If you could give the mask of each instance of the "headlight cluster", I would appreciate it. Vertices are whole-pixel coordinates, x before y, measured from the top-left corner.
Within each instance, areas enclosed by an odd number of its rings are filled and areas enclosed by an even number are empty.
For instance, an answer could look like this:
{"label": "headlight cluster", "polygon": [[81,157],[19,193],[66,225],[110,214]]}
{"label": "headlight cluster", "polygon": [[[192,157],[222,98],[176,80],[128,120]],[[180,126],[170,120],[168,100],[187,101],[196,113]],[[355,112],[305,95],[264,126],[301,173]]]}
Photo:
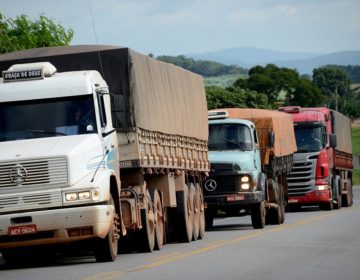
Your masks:
{"label": "headlight cluster", "polygon": [[327,185],[315,185],[315,190],[324,191],[329,189],[329,186]]}
{"label": "headlight cluster", "polygon": [[248,176],[244,176],[242,177],[241,178],[241,190],[249,190],[250,188],[250,178]]}
{"label": "headlight cluster", "polygon": [[98,188],[93,188],[95,189],[84,190],[78,191],[68,192],[64,194],[65,200],[67,202],[86,201],[98,201],[100,198],[100,193]]}

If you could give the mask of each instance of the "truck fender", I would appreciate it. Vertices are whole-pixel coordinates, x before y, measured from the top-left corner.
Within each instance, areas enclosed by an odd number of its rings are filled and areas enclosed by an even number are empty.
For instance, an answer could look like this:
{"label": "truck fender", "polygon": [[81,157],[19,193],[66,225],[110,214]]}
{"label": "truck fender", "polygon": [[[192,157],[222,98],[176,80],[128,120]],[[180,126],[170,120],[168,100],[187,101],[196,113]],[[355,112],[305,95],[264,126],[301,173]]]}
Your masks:
{"label": "truck fender", "polygon": [[[100,192],[100,196],[101,200],[105,200],[103,201],[110,199],[110,194],[111,190],[110,189],[110,185],[111,179],[110,179],[113,174],[114,173],[110,170],[99,170],[97,173],[97,174],[93,183],[94,183],[94,186],[99,188]],[[114,197],[114,200],[118,200],[119,199]]]}
{"label": "truck fender", "polygon": [[260,190],[261,190],[262,194],[262,199],[265,200],[265,196],[266,190],[265,192],[266,184],[266,177],[264,173],[260,172],[258,175],[257,182],[257,189]]}

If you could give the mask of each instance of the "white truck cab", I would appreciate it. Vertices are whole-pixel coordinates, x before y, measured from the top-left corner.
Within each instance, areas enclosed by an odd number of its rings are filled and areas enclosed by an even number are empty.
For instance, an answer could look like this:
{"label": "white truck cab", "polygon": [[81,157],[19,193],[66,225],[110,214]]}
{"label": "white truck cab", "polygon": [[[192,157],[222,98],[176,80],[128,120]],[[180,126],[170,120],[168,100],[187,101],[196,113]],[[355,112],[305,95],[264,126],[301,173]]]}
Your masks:
{"label": "white truck cab", "polygon": [[5,259],[15,258],[14,249],[25,248],[29,246],[65,243],[82,240],[95,240],[93,249],[98,261],[115,259],[117,252],[118,226],[118,217],[115,205],[119,199],[120,187],[116,133],[112,126],[110,100],[107,84],[97,71],[81,71],[57,73],[56,68],[48,62],[40,63],[17,64],[4,71],[0,84],[0,249]]}

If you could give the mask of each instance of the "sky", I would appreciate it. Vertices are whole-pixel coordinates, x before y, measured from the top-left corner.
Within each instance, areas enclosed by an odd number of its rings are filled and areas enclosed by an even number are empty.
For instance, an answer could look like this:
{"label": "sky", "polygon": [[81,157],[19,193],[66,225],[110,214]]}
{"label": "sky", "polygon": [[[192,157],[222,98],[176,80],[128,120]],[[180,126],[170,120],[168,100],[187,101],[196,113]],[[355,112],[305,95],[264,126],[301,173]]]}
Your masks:
{"label": "sky", "polygon": [[75,33],[70,45],[90,44],[126,46],[144,54],[165,55],[176,55],[194,53],[203,53],[238,47],[253,47],[278,51],[317,53],[321,54],[349,50],[360,50],[360,0],[55,0],[0,0],[0,12],[7,18],[13,18],[24,13],[32,20],[36,20],[42,14],[65,27],[73,29]]}

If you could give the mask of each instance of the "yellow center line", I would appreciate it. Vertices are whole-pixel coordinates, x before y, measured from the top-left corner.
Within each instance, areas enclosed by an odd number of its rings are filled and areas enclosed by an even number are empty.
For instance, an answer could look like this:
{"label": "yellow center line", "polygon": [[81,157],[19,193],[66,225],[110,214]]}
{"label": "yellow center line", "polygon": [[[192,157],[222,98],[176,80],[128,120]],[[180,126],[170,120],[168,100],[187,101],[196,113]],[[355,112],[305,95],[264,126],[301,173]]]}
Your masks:
{"label": "yellow center line", "polygon": [[[319,220],[327,217],[333,214],[338,213],[340,214],[341,212],[328,211],[330,212],[318,214],[314,217],[306,218],[300,220],[295,223],[291,224],[285,224],[279,225],[274,228],[266,228],[263,230],[258,230],[240,237],[235,238],[228,240],[218,240],[210,243],[204,247],[187,252],[183,253],[173,253],[154,258],[153,257],[154,262],[132,269],[128,270],[124,272],[116,271],[111,272],[111,275],[106,275],[106,273],[101,274],[101,273],[88,278],[84,278],[83,280],[106,280],[115,279],[112,277],[119,277],[132,272],[137,272],[156,267],[166,264],[195,255],[210,251],[229,244],[236,243],[253,238],[264,235],[270,232],[275,232],[282,231],[293,228]],[[357,205],[350,208],[346,208],[346,211],[355,210],[359,208],[360,206]]]}
{"label": "yellow center line", "polygon": [[95,275],[84,278],[82,279],[85,280],[99,280],[97,279],[105,280],[116,279],[113,277],[117,277],[125,274],[125,272],[115,271],[109,271],[111,272],[107,272],[99,273],[95,274]]}

